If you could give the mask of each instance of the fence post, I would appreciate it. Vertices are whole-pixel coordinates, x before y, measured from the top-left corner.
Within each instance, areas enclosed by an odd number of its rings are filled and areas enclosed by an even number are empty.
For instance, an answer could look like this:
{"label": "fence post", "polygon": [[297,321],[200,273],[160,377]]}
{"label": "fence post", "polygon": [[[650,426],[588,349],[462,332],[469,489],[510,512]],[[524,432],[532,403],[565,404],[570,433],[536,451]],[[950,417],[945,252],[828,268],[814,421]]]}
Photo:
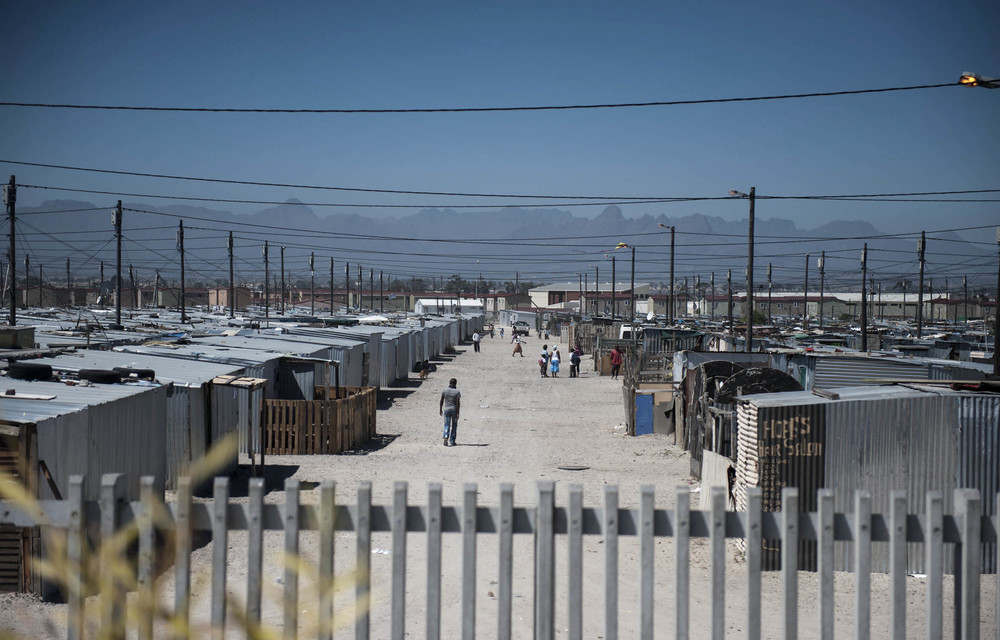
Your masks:
{"label": "fence post", "polygon": [[368,481],[364,481],[359,484],[357,504],[356,541],[356,568],[357,566],[355,617],[355,640],[368,640],[369,635],[371,574],[370,569],[371,547],[371,523],[370,519],[372,483]]}
{"label": "fence post", "polygon": [[583,578],[583,486],[578,484],[574,484],[569,487],[569,508],[567,544],[569,576],[568,593],[568,621],[569,639],[574,640],[581,640],[583,632],[582,622],[583,594],[582,586]]}
{"label": "fence post", "polygon": [[498,544],[499,548],[498,605],[498,640],[510,640],[512,619],[512,572],[513,550],[513,499],[514,485],[509,483],[501,483],[500,488],[500,527]]}
{"label": "fence post", "polygon": [[676,506],[675,510],[676,520],[675,549],[675,600],[676,636],[679,640],[688,638],[689,632],[690,538],[690,490],[686,487],[677,487],[676,492]]}
{"label": "fence post", "polygon": [[67,557],[69,574],[67,578],[67,603],[68,607],[67,636],[68,640],[83,640],[84,634],[85,607],[86,603],[84,591],[85,585],[83,578],[83,572],[86,565],[87,530],[84,497],[84,475],[72,475],[69,480],[68,498],[70,513],[67,543]]}
{"label": "fence post", "polygon": [[536,515],[535,542],[535,640],[552,640],[554,636],[554,589],[555,585],[554,574],[554,481],[538,481],[538,507]]}
{"label": "fence post", "polygon": [[101,529],[100,573],[101,577],[101,621],[104,637],[114,639],[124,639],[125,635],[125,593],[121,580],[114,569],[115,564],[123,561],[127,538],[119,533],[121,523],[119,517],[118,509],[125,496],[126,478],[123,474],[105,474],[102,478],[100,491]]}
{"label": "fence post", "polygon": [[855,491],[855,518],[853,534],[854,540],[854,554],[855,558],[854,567],[856,580],[855,593],[855,618],[856,626],[855,637],[859,640],[865,640],[870,637],[871,621],[871,609],[870,605],[871,593],[870,587],[871,579],[871,497],[868,491]]}
{"label": "fence post", "polygon": [[891,632],[894,640],[905,640],[906,630],[906,624],[907,528],[906,524],[907,514],[907,497],[905,491],[891,491],[890,496],[890,552],[891,608]]}
{"label": "fence post", "polygon": [[263,500],[265,484],[263,478],[251,478],[249,482],[247,537],[248,541],[247,596],[247,627],[248,637],[255,637],[258,632],[261,618],[262,578],[263,543]]}
{"label": "fence post", "polygon": [[965,640],[974,640],[979,638],[980,589],[980,547],[981,505],[978,491],[974,489],[955,489],[954,494],[955,515],[962,542],[955,545],[955,625],[956,637]]}
{"label": "fence post", "polygon": [[476,543],[477,525],[476,521],[477,505],[477,485],[472,483],[466,483],[463,490],[462,529],[463,560],[462,567],[462,637],[466,640],[471,640],[475,637],[476,571]]}
{"label": "fence post", "polygon": [[320,487],[319,530],[319,636],[320,640],[330,640],[332,636],[332,623],[334,614],[333,589],[335,573],[335,564],[334,560],[336,520],[336,485],[334,481],[328,480],[322,482]]}
{"label": "fence post", "polygon": [[746,521],[747,575],[747,640],[760,640],[761,632],[761,560],[763,539],[762,534],[762,491],[760,487],[747,487],[747,510],[745,514]]}
{"label": "fence post", "polygon": [[710,515],[711,519],[710,538],[711,560],[710,558],[711,576],[712,608],[712,637],[716,640],[723,640],[725,635],[725,526],[727,491],[721,487],[712,487],[710,495]]}
{"label": "fence post", "polygon": [[654,534],[655,500],[654,487],[646,485],[641,487],[640,492],[639,535],[640,557],[640,636],[648,640],[653,640],[654,622]]}
{"label": "fence post", "polygon": [[797,639],[798,623],[798,578],[799,496],[798,489],[793,487],[786,487],[781,490],[782,512],[781,566],[783,593],[783,601],[784,639],[789,640]]}
{"label": "fence post", "polygon": [[406,539],[407,523],[406,519],[407,503],[407,483],[398,481],[394,483],[393,500],[392,523],[392,564],[391,637],[395,640],[403,640],[405,633],[406,553]]}
{"label": "fence post", "polygon": [[441,598],[441,535],[442,525],[441,521],[442,487],[441,483],[429,483],[428,490],[427,529],[427,600],[426,639],[431,640],[438,640],[440,636]]}
{"label": "fence post", "polygon": [[211,609],[211,617],[212,639],[217,640],[223,640],[225,635],[227,554],[228,530],[227,512],[229,499],[229,479],[225,477],[216,477],[214,481],[214,498],[212,508],[212,569],[211,588],[212,592]]}
{"label": "fence post", "polygon": [[929,491],[926,497],[926,511],[924,532],[926,561],[927,585],[926,599],[927,613],[927,636],[929,640],[942,638],[943,632],[943,494],[938,491]]}
{"label": "fence post", "polygon": [[834,492],[830,489],[820,489],[818,493],[818,560],[820,611],[819,623],[820,637],[825,640],[832,640],[834,636],[834,532],[833,528],[834,514]]}
{"label": "fence post", "polygon": [[619,529],[618,510],[618,487],[607,484],[604,488],[604,503],[603,526],[605,553],[605,639],[610,640],[617,640],[618,636],[618,533]]}
{"label": "fence post", "polygon": [[140,496],[141,504],[138,516],[139,536],[139,558],[137,575],[138,583],[138,635],[141,640],[153,640],[153,620],[156,607],[154,588],[155,579],[156,511],[155,478],[151,476],[143,476],[140,482]]}

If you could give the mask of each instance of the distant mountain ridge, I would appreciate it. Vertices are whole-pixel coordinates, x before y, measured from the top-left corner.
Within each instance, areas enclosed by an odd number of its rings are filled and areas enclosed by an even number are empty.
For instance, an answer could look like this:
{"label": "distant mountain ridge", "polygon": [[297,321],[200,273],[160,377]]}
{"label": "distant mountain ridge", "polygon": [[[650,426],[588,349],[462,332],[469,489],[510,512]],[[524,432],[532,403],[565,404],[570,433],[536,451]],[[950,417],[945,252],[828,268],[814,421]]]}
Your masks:
{"label": "distant mountain ridge", "polygon": [[[272,246],[271,267],[276,272],[280,245],[286,245],[286,269],[294,276],[308,275],[307,255],[316,253],[318,279],[327,283],[329,258],[335,258],[335,277],[342,281],[344,262],[384,272],[403,278],[459,273],[472,280],[477,259],[484,279],[508,279],[516,272],[533,281],[565,281],[598,265],[603,280],[609,280],[610,268],[603,260],[621,240],[636,247],[639,281],[663,282],[669,277],[669,231],[658,225],[676,228],[675,275],[708,278],[711,271],[724,284],[727,270],[732,269],[734,283],[744,280],[747,220],[730,220],[696,213],[680,217],[646,215],[627,219],[616,205],[608,206],[595,218],[578,217],[558,208],[538,209],[510,208],[462,212],[444,208],[427,208],[397,218],[375,219],[353,213],[335,213],[322,217],[296,199],[248,215],[184,204],[156,205],[126,201],[123,228],[129,260],[147,274],[157,267],[165,278],[177,277],[176,252],[171,227],[184,220],[192,277],[227,281],[225,230],[234,231],[239,274],[252,280],[255,266],[262,264],[260,247],[266,239]],[[826,249],[829,287],[851,286],[851,280],[860,278],[860,250],[867,237],[873,277],[897,281],[915,272],[916,242],[911,238],[889,238],[866,220],[833,221],[812,229],[799,229],[793,220],[756,218],[756,283],[766,282],[767,263],[774,265],[774,282],[795,286],[803,281],[806,253],[810,254],[810,270],[818,287],[817,256]],[[113,241],[97,254],[89,241],[113,237],[110,210],[91,212],[39,213],[94,208],[93,203],[73,200],[54,200],[18,209],[25,217],[21,232],[42,239],[28,224],[41,231],[86,232],[75,241],[91,248],[71,253],[67,246],[49,243],[32,249],[45,261],[46,273],[58,273],[66,257],[50,258],[56,246],[89,273],[96,273],[95,260],[113,260]],[[955,240],[935,249],[934,265],[959,278],[958,265],[969,257],[988,253],[953,234],[935,234],[938,238]],[[619,251],[619,281],[627,279],[627,252]],[[820,243],[814,238],[845,238]],[[483,240],[471,244],[453,240]]]}

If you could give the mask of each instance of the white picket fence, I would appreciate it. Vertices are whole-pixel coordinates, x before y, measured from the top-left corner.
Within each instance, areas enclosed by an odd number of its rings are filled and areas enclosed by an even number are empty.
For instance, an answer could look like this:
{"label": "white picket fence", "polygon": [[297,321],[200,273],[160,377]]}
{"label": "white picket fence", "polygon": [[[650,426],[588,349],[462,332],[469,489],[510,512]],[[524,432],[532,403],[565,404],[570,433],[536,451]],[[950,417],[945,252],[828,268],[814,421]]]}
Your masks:
{"label": "white picket fence", "polygon": [[[193,532],[210,532],[213,539],[211,577],[211,625],[214,637],[224,637],[227,612],[227,532],[248,531],[245,623],[252,636],[261,619],[264,531],[284,531],[283,638],[298,637],[300,601],[299,576],[294,558],[299,554],[300,531],[318,531],[319,638],[332,638],[335,533],[354,532],[356,543],[355,600],[366,603],[371,593],[372,533],[391,533],[391,638],[402,640],[406,633],[406,549],[408,534],[427,535],[426,638],[441,637],[442,534],[461,534],[461,637],[475,637],[477,535],[496,535],[499,556],[496,637],[506,640],[512,635],[512,579],[514,535],[532,534],[534,545],[534,637],[545,640],[556,637],[556,536],[566,536],[568,637],[577,639],[583,636],[583,610],[601,604],[583,601],[583,536],[601,536],[604,550],[604,639],[618,639],[619,537],[637,536],[639,548],[639,636],[654,639],[654,544],[657,537],[674,538],[675,637],[686,639],[691,631],[689,603],[691,538],[708,538],[711,606],[699,616],[699,630],[710,624],[712,639],[725,637],[725,538],[745,539],[747,619],[740,622],[748,639],[761,638],[761,550],[764,539],[781,540],[782,638],[798,638],[798,542],[815,540],[818,552],[819,628],[821,638],[834,638],[834,541],[852,542],[856,582],[853,636],[867,639],[871,633],[871,542],[887,542],[891,549],[891,638],[906,638],[906,543],[922,543],[926,558],[926,637],[941,638],[945,613],[954,615],[955,638],[981,638],[980,565],[982,544],[996,544],[1000,521],[983,515],[979,494],[973,490],[955,491],[955,514],[944,514],[941,493],[927,493],[925,514],[907,514],[905,492],[893,492],[889,514],[871,514],[871,499],[865,491],[856,493],[853,513],[834,513],[832,491],[820,491],[817,513],[800,513],[798,490],[784,489],[781,512],[762,512],[760,490],[750,491],[748,512],[726,512],[723,490],[712,490],[709,511],[691,510],[689,488],[677,488],[675,510],[655,509],[653,488],[641,487],[639,509],[620,509],[618,488],[606,485],[601,508],[584,508],[582,487],[570,486],[568,506],[556,506],[554,482],[539,481],[536,507],[514,507],[513,485],[501,485],[499,507],[477,506],[477,485],[464,485],[461,506],[442,506],[442,485],[430,483],[426,507],[407,504],[407,483],[395,483],[391,505],[373,505],[371,482],[360,484],[354,505],[337,505],[334,482],[320,484],[318,505],[301,505],[299,482],[287,481],[283,504],[264,504],[264,481],[251,479],[248,503],[231,503],[228,478],[216,478],[212,502],[193,502],[189,479],[181,479],[176,502],[166,505],[175,543],[174,617],[186,624],[191,613],[191,557]],[[0,502],[0,523],[26,527],[42,523],[67,532],[66,558],[72,570],[66,588],[69,639],[84,638],[85,588],[78,569],[87,565],[87,526],[97,521],[104,541],[131,522],[138,525],[138,598],[153,602],[158,533],[152,516],[158,508],[151,476],[142,478],[140,502],[124,501],[125,476],[104,476],[99,502],[84,503],[82,476],[71,478],[68,500],[41,502],[41,517],[27,514],[10,502]],[[104,637],[125,638],[125,588],[114,575],[101,575],[100,624]],[[943,560],[946,549],[955,553],[954,603],[943,598]],[[131,616],[139,638],[153,638],[154,611],[151,607]],[[366,640],[370,633],[369,613],[361,606],[354,622],[354,638]],[[1000,587],[994,606],[1000,614]]]}

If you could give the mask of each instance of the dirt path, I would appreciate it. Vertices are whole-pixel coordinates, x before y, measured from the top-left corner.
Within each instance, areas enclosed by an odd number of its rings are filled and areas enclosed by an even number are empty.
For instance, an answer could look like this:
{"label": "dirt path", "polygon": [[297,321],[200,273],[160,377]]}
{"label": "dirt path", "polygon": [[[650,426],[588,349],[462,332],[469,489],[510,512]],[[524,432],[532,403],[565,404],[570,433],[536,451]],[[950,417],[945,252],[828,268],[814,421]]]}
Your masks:
{"label": "dirt path", "polygon": [[[303,482],[302,502],[317,502],[316,483],[329,479],[337,481],[338,503],[353,503],[359,482],[372,480],[373,503],[390,505],[394,481],[409,482],[409,504],[426,504],[428,482],[443,483],[444,505],[460,505],[464,483],[477,484],[479,505],[498,505],[500,483],[514,483],[516,506],[532,506],[537,498],[536,480],[556,480],[556,504],[566,505],[569,484],[583,485],[585,506],[600,507],[604,485],[619,485],[622,508],[636,508],[641,485],[654,486],[657,508],[673,508],[675,487],[689,485],[689,457],[672,445],[672,436],[624,436],[621,383],[594,374],[589,356],[584,359],[581,378],[569,379],[567,363],[558,379],[540,377],[537,362],[542,341],[531,337],[524,343],[524,357],[512,357],[509,340],[485,338],[478,354],[467,344],[442,359],[428,381],[414,380],[386,391],[378,419],[381,446],[364,452],[333,456],[269,456],[267,502],[281,503],[283,478],[292,477]],[[494,535],[482,535],[477,548],[477,633],[482,637],[496,636],[497,547]],[[600,538],[591,535],[584,541],[584,638],[604,636],[603,585],[604,550]],[[515,638],[531,638],[533,558],[530,535],[515,538],[513,627]],[[414,533],[407,540],[407,629],[410,637],[424,637],[426,537]],[[461,551],[459,536],[449,535],[444,538],[442,605],[442,638],[460,637]],[[371,638],[389,637],[390,539],[385,533],[373,536]],[[620,542],[619,630],[622,638],[638,637],[638,547],[631,537]],[[655,637],[673,634],[673,541],[656,540]],[[706,610],[709,603],[708,564],[704,541],[692,539],[691,614],[693,638],[708,637]],[[7,613],[0,613],[0,630],[13,627],[36,637],[54,637],[40,620],[64,616],[64,608],[14,599]],[[282,535],[276,532],[265,535],[265,623],[280,625]],[[745,617],[744,566],[731,544],[727,554],[727,636],[742,636]],[[439,393],[454,376],[463,397],[457,447],[443,447],[438,405]],[[242,601],[246,586],[246,536],[234,531],[228,545],[228,585],[236,600]],[[762,588],[764,637],[781,637],[780,575],[767,574]],[[800,573],[799,625],[804,638],[817,636],[816,574]],[[837,574],[836,635],[847,634],[853,625],[853,575]],[[873,575],[873,637],[886,637],[889,618],[886,576]],[[924,581],[912,577],[908,582],[908,623],[912,637],[922,637]],[[557,636],[566,637],[565,587],[567,575],[565,541],[557,542]],[[341,533],[336,544],[336,567],[341,575],[350,575],[355,551],[353,536]],[[192,612],[195,620],[207,621],[210,602],[207,575],[194,582]],[[303,630],[315,614],[315,590],[303,579],[300,605]],[[992,577],[983,580],[984,632],[994,628]],[[349,585],[336,596],[343,624],[351,625],[354,589]],[[304,533],[300,547],[306,558],[316,558],[316,534]],[[193,567],[209,566],[211,543],[194,552]],[[162,575],[165,606],[172,602],[172,571]],[[561,464],[590,467],[580,471],[560,471]],[[236,478],[233,493],[240,500],[238,487],[246,478]],[[354,637],[349,625],[337,637]],[[946,598],[950,598],[950,579],[945,582]],[[951,624],[946,611],[946,636]],[[88,609],[96,613],[96,601]]]}

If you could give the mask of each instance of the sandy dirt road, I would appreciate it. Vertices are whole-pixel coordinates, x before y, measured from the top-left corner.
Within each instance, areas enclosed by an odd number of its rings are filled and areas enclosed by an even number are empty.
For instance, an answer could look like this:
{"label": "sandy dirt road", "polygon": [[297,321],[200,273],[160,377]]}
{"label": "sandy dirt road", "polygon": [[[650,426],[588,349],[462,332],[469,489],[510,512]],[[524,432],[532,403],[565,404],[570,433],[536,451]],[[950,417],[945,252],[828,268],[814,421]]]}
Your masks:
{"label": "sandy dirt road", "polygon": [[[622,508],[637,508],[641,485],[654,486],[657,508],[673,508],[675,487],[699,488],[688,479],[689,457],[672,444],[673,436],[624,436],[621,383],[593,373],[591,358],[585,356],[580,379],[568,378],[568,357],[559,378],[541,378],[537,362],[543,340],[526,338],[523,357],[512,357],[509,340],[486,338],[479,354],[469,344],[438,360],[438,369],[425,381],[416,380],[385,390],[378,415],[379,443],[366,451],[334,456],[268,456],[268,503],[281,503],[283,480],[294,477],[303,483],[302,502],[317,502],[316,483],[335,479],[339,504],[354,502],[359,482],[372,481],[373,504],[391,505],[394,481],[407,481],[409,504],[426,504],[428,482],[442,482],[444,505],[460,505],[464,483],[476,483],[479,505],[497,506],[501,482],[514,483],[516,506],[534,506],[538,480],[556,481],[556,504],[565,505],[570,484],[583,486],[585,506],[600,507],[605,485],[618,485]],[[495,536],[481,535],[477,546],[476,627],[479,637],[496,637],[498,551]],[[603,583],[604,551],[600,537],[590,536],[584,540],[584,638],[604,637]],[[621,638],[639,637],[639,554],[635,539],[621,538],[618,625]],[[56,637],[46,619],[58,629],[65,607],[9,597],[0,604],[0,630],[12,629],[38,637]],[[407,542],[407,635],[423,638],[426,613],[425,536],[411,533]],[[442,638],[461,637],[461,541],[458,535],[445,535],[443,559]],[[391,544],[388,533],[373,536],[371,638],[383,638],[389,635]],[[532,536],[515,536],[513,629],[515,638],[532,637]],[[655,637],[672,637],[674,629],[673,541],[658,539],[655,548]],[[692,539],[691,612],[692,638],[709,637],[709,573],[705,541]],[[744,637],[746,588],[743,563],[731,542],[727,552],[726,637]],[[265,535],[265,623],[280,626],[283,537],[276,532]],[[336,637],[353,637],[354,595],[349,576],[354,564],[354,538],[345,532],[336,541],[336,568],[347,584],[335,597],[343,626]],[[438,395],[452,377],[457,378],[463,401],[457,447],[443,447]],[[243,601],[246,587],[246,536],[234,531],[228,542],[228,583],[234,601]],[[782,637],[780,576],[767,573],[762,590],[764,638]],[[799,626],[802,637],[817,637],[816,574],[799,573]],[[853,574],[836,574],[836,613],[837,637],[853,632]],[[888,576],[872,575],[873,637],[886,637],[889,623]],[[908,579],[908,625],[911,637],[923,637],[924,580]],[[564,541],[557,541],[557,636],[566,637],[566,551]],[[194,583],[192,611],[195,621],[207,622],[210,602],[207,572]],[[315,589],[306,578],[300,586],[300,624],[304,632],[316,617]],[[990,633],[995,626],[993,576],[983,579],[983,630]],[[317,535],[304,532],[300,548],[305,558],[316,558]],[[207,569],[211,560],[211,542],[195,551],[192,566]],[[233,481],[234,500],[245,500],[246,468]],[[172,570],[161,576],[165,606],[172,602]],[[579,471],[559,470],[564,464],[590,467]],[[950,579],[945,582],[946,599],[951,595]],[[234,626],[226,636],[239,635]],[[946,612],[946,636],[951,622]],[[87,608],[96,614],[96,601]]]}

